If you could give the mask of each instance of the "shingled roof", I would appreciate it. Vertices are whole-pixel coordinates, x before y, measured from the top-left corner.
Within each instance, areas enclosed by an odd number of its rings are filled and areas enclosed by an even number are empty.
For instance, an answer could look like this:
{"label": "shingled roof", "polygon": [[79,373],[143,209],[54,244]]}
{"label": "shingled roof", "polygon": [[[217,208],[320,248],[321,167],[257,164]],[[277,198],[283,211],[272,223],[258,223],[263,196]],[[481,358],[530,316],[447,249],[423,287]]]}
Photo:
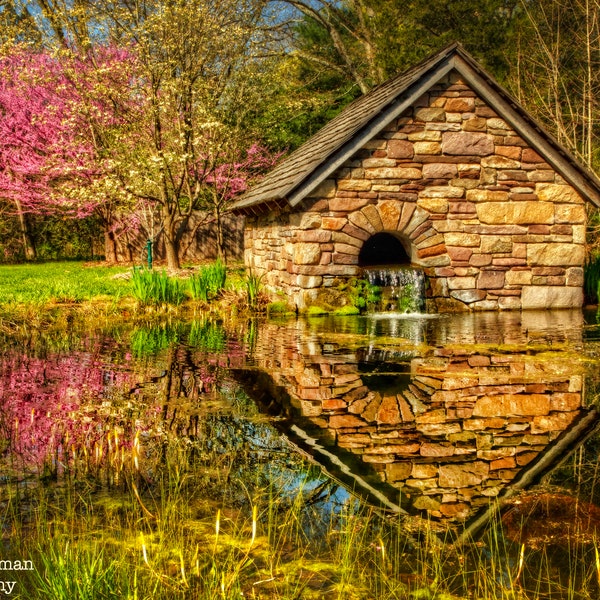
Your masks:
{"label": "shingled roof", "polygon": [[272,170],[261,182],[251,189],[234,204],[233,211],[240,213],[255,213],[273,206],[295,206],[372,138],[408,108],[423,94],[452,70],[456,70],[470,87],[566,180],[585,198],[600,207],[600,180],[547,132],[519,105],[515,99],[458,44],[454,43],[428,58],[404,73],[379,86],[353,102],[319,131]]}

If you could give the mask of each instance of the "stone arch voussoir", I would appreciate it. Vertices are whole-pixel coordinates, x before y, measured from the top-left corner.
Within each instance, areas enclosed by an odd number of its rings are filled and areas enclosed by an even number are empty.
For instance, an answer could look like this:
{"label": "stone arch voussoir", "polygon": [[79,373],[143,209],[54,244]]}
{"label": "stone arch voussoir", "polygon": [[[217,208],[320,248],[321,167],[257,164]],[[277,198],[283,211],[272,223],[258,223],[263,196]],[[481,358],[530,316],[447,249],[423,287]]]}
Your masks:
{"label": "stone arch voussoir", "polygon": [[447,254],[443,235],[434,228],[430,213],[414,203],[397,201],[390,199],[381,201],[376,205],[368,205],[351,213],[348,217],[349,223],[372,236],[379,233],[388,233],[398,238],[402,243],[412,263],[423,267],[449,264],[450,260]]}

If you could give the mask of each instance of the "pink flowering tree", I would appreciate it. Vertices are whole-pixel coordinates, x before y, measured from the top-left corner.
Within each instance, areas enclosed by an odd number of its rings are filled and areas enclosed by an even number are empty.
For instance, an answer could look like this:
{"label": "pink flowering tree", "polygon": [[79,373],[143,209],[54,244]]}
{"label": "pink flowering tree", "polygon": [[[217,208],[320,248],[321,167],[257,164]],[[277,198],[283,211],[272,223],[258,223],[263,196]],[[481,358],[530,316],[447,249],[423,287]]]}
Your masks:
{"label": "pink flowering tree", "polygon": [[225,246],[223,222],[223,215],[227,213],[233,200],[248,189],[251,184],[274,166],[280,157],[279,153],[273,153],[263,146],[254,142],[249,148],[238,152],[238,156],[234,158],[228,157],[226,152],[214,157],[214,160],[201,160],[189,166],[196,179],[204,183],[199,191],[198,204],[200,209],[205,211],[212,219],[215,225],[216,237],[215,243],[218,257],[225,261]]}
{"label": "pink flowering tree", "polygon": [[99,217],[104,226],[108,258],[116,258],[114,248],[110,246],[111,229],[127,202],[127,194],[114,181],[110,150],[113,140],[134,121],[138,109],[137,100],[127,93],[132,61],[127,52],[113,48],[97,48],[94,54],[82,58],[68,51],[60,56],[18,48],[0,60],[0,197],[13,206],[21,227],[21,234],[28,259],[36,256],[27,221],[29,215],[57,215],[67,218],[85,218],[93,214]]}
{"label": "pink flowering tree", "polygon": [[[55,55],[18,48],[0,60],[0,197],[13,206],[20,220],[24,246],[34,249],[27,228],[28,215],[57,215],[68,218],[98,217],[103,224],[107,260],[117,261],[117,241],[129,241],[143,234],[154,241],[161,235],[169,268],[179,268],[181,240],[190,228],[191,220],[215,223],[217,254],[224,258],[223,216],[232,200],[279,159],[258,143],[246,127],[239,124],[243,116],[236,113],[244,103],[231,101],[238,87],[244,88],[242,77],[216,85],[221,74],[221,52],[226,53],[229,46],[224,44],[213,58],[215,72],[201,69],[207,63],[200,44],[197,56],[181,56],[175,43],[165,56],[157,55],[155,45],[145,46],[142,37],[127,49],[97,46],[85,53],[63,50]],[[197,21],[185,6],[178,17],[195,28]],[[211,25],[215,35],[221,30],[220,21]],[[158,25],[152,36],[164,30]]]}

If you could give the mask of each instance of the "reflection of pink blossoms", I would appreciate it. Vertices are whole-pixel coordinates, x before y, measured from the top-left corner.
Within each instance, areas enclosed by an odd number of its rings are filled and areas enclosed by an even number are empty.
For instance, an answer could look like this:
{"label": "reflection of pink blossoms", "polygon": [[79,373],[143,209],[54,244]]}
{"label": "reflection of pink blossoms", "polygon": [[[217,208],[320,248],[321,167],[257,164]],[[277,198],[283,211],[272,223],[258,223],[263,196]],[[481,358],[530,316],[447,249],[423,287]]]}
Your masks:
{"label": "reflection of pink blossoms", "polygon": [[51,359],[29,358],[16,356],[8,357],[3,361],[0,385],[0,399],[2,411],[0,421],[5,437],[12,440],[12,447],[30,468],[41,468],[44,463],[63,458],[66,450],[92,448],[105,437],[105,432],[117,423],[123,431],[123,423],[118,423],[109,399],[112,392],[130,387],[134,374],[123,371],[107,371],[93,361],[89,355],[79,355]]}
{"label": "reflection of pink blossoms", "polygon": [[195,352],[190,362],[168,364],[179,377],[170,376],[163,370],[165,357],[137,362],[128,352],[113,365],[110,357],[104,357],[100,343],[88,352],[83,351],[39,357],[29,357],[9,351],[0,360],[0,436],[9,444],[3,447],[4,459],[17,460],[17,467],[39,473],[48,472],[55,473],[75,466],[78,460],[86,469],[109,463],[114,466],[115,460],[125,461],[140,457],[140,443],[148,444],[156,450],[156,441],[169,433],[170,420],[166,423],[163,403],[177,402],[182,389],[188,390],[188,401],[201,403],[204,395],[213,393],[218,385],[220,368],[226,364],[239,363],[242,352],[239,344],[232,344],[227,354]]}
{"label": "reflection of pink blossoms", "polygon": [[[241,156],[239,160],[231,162],[224,161],[206,174],[206,182],[214,187],[218,197],[224,201],[228,201],[245,192],[250,184],[259,176],[272,169],[280,158],[281,154],[272,154],[264,147],[254,142],[245,152],[245,156]],[[210,164],[210,160],[199,161],[200,165]]]}

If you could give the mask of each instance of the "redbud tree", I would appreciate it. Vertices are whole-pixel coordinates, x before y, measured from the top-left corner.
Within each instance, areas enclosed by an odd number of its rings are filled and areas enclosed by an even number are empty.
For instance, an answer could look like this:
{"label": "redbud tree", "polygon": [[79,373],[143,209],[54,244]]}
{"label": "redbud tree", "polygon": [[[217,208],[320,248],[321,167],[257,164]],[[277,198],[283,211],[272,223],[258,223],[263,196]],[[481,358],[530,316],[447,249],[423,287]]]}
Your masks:
{"label": "redbud tree", "polygon": [[110,156],[111,141],[132,122],[139,109],[138,100],[128,95],[131,59],[127,52],[113,48],[97,48],[94,55],[82,57],[69,51],[54,54],[17,47],[10,53],[0,58],[0,140],[0,197],[12,205],[21,225],[21,233],[28,257],[33,259],[34,247],[27,226],[27,215],[54,216],[82,219],[94,214],[100,217],[106,232],[110,232],[118,212],[126,206],[127,197],[112,182],[113,165]]}

